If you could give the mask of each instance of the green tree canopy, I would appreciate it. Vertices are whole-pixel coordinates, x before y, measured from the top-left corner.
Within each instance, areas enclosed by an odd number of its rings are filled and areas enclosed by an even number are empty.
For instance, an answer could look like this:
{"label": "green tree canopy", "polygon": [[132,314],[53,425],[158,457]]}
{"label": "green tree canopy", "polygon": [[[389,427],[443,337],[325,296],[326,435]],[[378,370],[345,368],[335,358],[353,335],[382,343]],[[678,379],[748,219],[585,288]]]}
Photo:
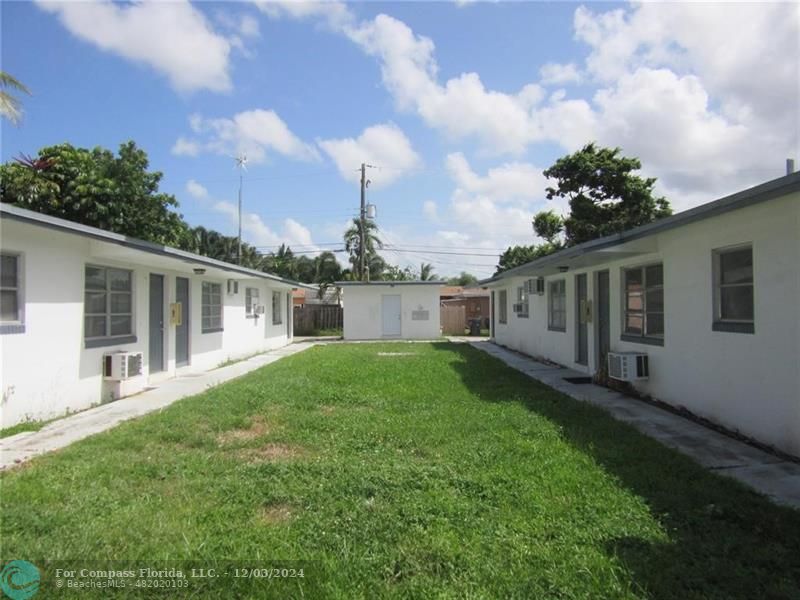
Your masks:
{"label": "green tree canopy", "polygon": [[462,287],[476,284],[478,282],[478,278],[476,276],[465,271],[463,271],[457,276],[448,278],[446,281],[448,285],[455,286],[462,286]]}
{"label": "green tree canopy", "polygon": [[[547,179],[556,179],[556,186],[547,188],[547,199],[565,198],[569,200],[570,214],[564,221],[565,244],[570,246],[642,225],[672,214],[669,203],[664,197],[655,197],[653,190],[656,178],[643,178],[632,173],[642,168],[639,159],[621,156],[621,148],[601,148],[591,142],[575,153],[558,159],[553,166],[543,172]],[[547,217],[547,222],[541,221],[548,233],[552,232],[550,226],[556,224]]]}
{"label": "green tree canopy", "polygon": [[[377,236],[378,227],[374,221],[365,218],[364,223],[366,262],[371,279],[379,279],[382,272],[385,267],[385,262],[377,255],[377,250],[383,248],[383,241]],[[354,218],[351,225],[344,233],[345,250],[349,255],[352,272],[357,280],[364,280],[360,266],[361,244],[361,234],[362,220]]]}
{"label": "green tree canopy", "polygon": [[161,244],[190,249],[194,243],[190,229],[177,212],[178,203],[174,196],[157,191],[163,174],[148,171],[148,159],[145,152],[130,141],[120,146],[118,154],[102,148],[77,148],[68,143],[42,148],[36,158],[24,158],[0,166],[0,201],[54,216]]}
{"label": "green tree canopy", "polygon": [[553,252],[556,248],[549,244],[542,244],[540,245],[531,245],[527,246],[521,245],[509,247],[500,257],[495,273],[497,275],[507,270],[527,263]]}
{"label": "green tree canopy", "polygon": [[0,71],[0,115],[6,118],[14,124],[18,123],[22,117],[22,108],[21,101],[11,91],[15,92],[30,95],[28,88],[18,80],[6,72]]}

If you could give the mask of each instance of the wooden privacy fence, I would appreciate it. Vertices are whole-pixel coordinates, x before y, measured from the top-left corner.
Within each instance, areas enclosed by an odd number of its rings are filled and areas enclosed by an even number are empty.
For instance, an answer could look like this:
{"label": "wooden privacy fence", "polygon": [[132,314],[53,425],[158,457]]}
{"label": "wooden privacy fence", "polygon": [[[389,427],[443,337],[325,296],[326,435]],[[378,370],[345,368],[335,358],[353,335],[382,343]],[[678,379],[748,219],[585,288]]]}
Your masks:
{"label": "wooden privacy fence", "polygon": [[294,335],[312,335],[321,330],[342,329],[343,325],[343,311],[342,307],[334,305],[305,305],[294,307]]}
{"label": "wooden privacy fence", "polygon": [[444,305],[440,309],[440,315],[442,331],[444,335],[464,335],[465,331],[466,315],[466,308],[462,305],[456,305],[452,306]]}

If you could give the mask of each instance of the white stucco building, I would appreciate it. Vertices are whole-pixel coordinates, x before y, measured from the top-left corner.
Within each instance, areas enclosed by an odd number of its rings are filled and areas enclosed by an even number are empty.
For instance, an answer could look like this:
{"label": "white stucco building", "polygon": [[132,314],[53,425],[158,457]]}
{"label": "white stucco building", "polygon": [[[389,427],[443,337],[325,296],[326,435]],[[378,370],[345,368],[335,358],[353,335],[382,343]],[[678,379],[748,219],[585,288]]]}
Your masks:
{"label": "white stucco building", "polygon": [[[51,418],[137,392],[148,385],[178,375],[209,370],[229,361],[285,345],[292,339],[292,289],[302,285],[272,275],[3,204],[0,208],[0,247],[2,254],[2,299],[0,315],[1,410],[0,426],[6,427],[25,420]],[[105,356],[117,352],[141,353],[141,374],[121,381],[107,378]]]}
{"label": "white stucco building", "polygon": [[649,378],[632,383],[643,393],[795,455],[800,455],[800,172],[761,185],[629,231],[575,246],[510,270],[481,283],[491,289],[491,335],[498,344],[590,374],[603,366],[608,352],[640,351],[649,357]]}
{"label": "white stucco building", "polygon": [[344,309],[344,320],[343,335],[346,340],[400,339],[435,339],[440,337],[439,291],[443,283],[434,281],[403,281],[391,282],[382,281],[378,282],[336,282],[342,289],[342,301]]}

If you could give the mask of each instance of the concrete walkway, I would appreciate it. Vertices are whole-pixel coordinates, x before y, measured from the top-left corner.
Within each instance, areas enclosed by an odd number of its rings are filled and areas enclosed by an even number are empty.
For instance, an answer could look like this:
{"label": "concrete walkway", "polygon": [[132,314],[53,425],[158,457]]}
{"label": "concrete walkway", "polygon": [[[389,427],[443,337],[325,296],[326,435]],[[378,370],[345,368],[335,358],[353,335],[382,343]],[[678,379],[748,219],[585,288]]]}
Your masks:
{"label": "concrete walkway", "polygon": [[590,384],[573,384],[565,381],[564,377],[585,377],[585,374],[561,367],[541,363],[486,341],[474,341],[462,338],[453,340],[467,343],[501,360],[513,368],[573,398],[602,407],[615,418],[630,424],[641,432],[690,457],[706,468],[736,479],[771,498],[775,502],[800,509],[800,464],[784,460],[675,414],[601,386]]}
{"label": "concrete walkway", "polygon": [[231,365],[202,373],[190,374],[167,380],[139,394],[102,405],[55,421],[35,432],[24,432],[0,440],[0,470],[21,464],[38,455],[62,448],[74,442],[114,427],[122,422],[166,407],[178,400],[201,393],[210,388],[238,377],[271,363],[314,346],[316,342],[299,342],[240,361]]}

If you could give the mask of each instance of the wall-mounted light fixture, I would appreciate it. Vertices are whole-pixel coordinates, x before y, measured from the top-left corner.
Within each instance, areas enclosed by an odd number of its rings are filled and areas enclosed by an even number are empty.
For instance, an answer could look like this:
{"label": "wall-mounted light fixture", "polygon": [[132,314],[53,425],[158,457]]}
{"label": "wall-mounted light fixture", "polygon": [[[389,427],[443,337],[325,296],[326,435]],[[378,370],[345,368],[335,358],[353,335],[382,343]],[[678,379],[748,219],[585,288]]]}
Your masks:
{"label": "wall-mounted light fixture", "polygon": [[569,267],[567,266],[559,266],[558,268],[559,272],[564,273],[566,273],[569,269]]}
{"label": "wall-mounted light fixture", "polygon": [[206,271],[206,269],[202,268],[194,268],[193,270],[194,274],[199,275],[204,275]]}

